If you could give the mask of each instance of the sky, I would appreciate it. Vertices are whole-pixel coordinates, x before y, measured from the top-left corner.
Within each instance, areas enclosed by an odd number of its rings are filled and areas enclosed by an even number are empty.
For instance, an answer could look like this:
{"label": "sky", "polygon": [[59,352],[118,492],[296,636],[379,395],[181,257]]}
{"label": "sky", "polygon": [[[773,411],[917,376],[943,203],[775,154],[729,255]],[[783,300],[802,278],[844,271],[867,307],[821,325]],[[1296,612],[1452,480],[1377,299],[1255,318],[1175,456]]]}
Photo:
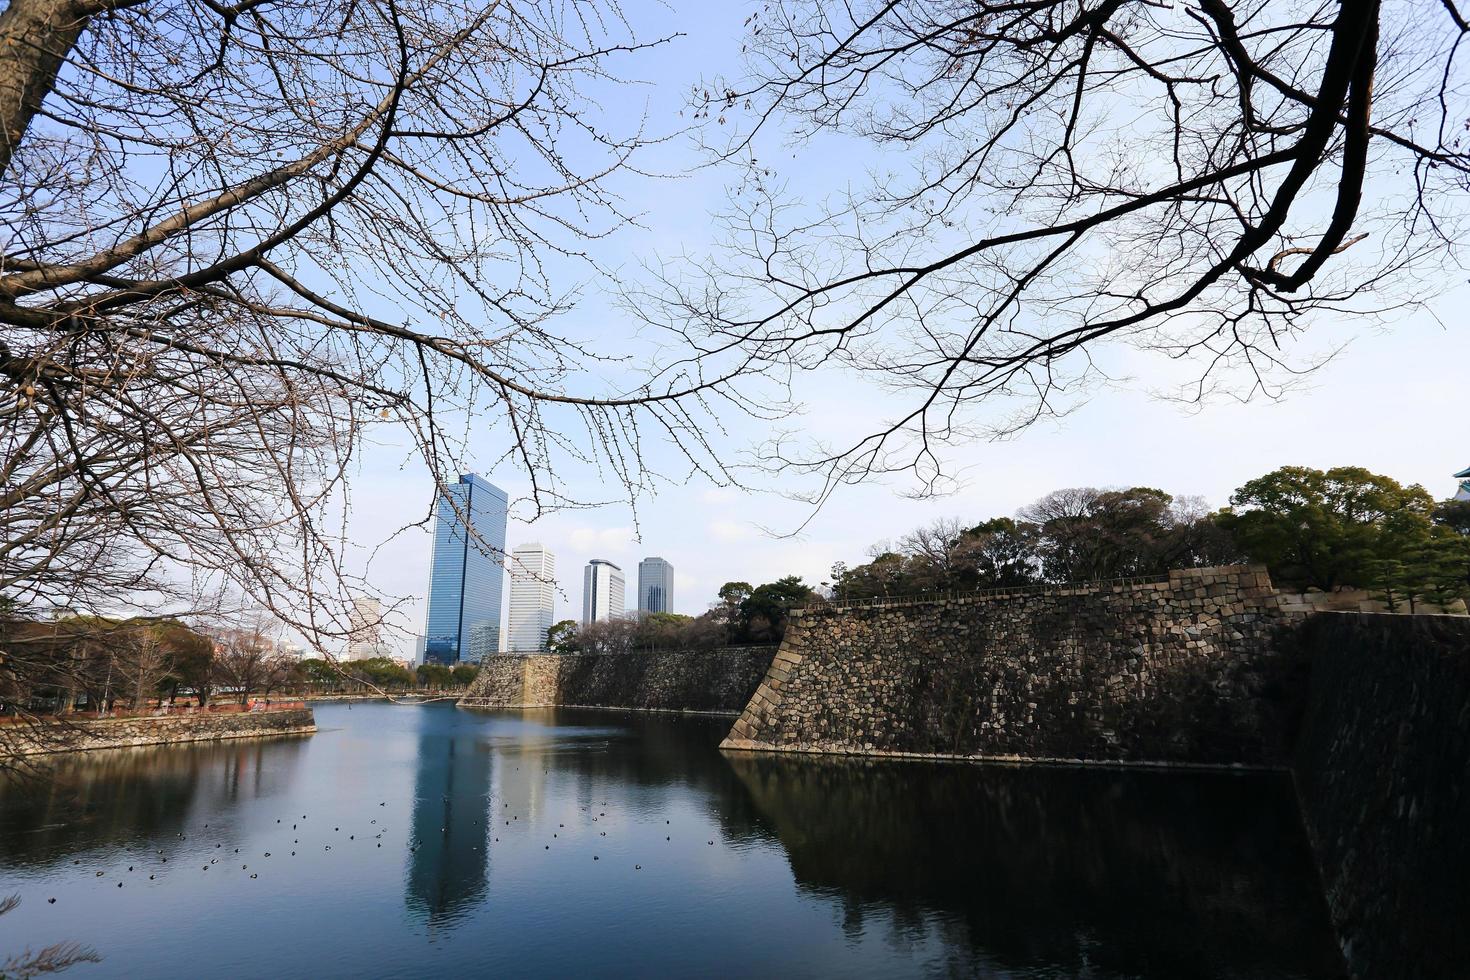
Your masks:
{"label": "sky", "polygon": [[[1012,513],[1050,490],[1072,486],[1151,486],[1223,505],[1242,482],[1283,465],[1360,465],[1447,498],[1455,490],[1451,474],[1470,465],[1466,402],[1470,336],[1463,323],[1470,296],[1462,274],[1424,308],[1385,323],[1326,317],[1313,324],[1307,350],[1339,352],[1287,398],[1240,403],[1227,398],[1187,408],[1154,394],[1190,377],[1183,367],[1126,347],[1099,352],[1114,381],[1060,421],[1041,422],[1005,442],[979,441],[954,448],[948,458],[965,476],[956,492],[940,499],[912,500],[901,482],[844,487],[817,512],[781,493],[792,488],[774,483],[743,490],[684,480],[639,503],[555,514],[529,525],[512,518],[506,545],[540,541],[556,554],[559,591],[556,617],[580,618],[582,569],[591,558],[611,560],[627,572],[629,604],[636,604],[636,568],[641,557],[660,555],[675,567],[674,611],[698,615],[725,581],[763,582],[794,573],[813,585],[825,581],[834,562],[861,563],[871,546],[943,517],[976,521]],[[674,124],[692,83],[737,70],[747,4],[626,4],[636,28],[648,34],[679,31],[684,35],[623,69],[651,83],[607,112]],[[709,247],[709,214],[723,206],[730,174],[704,170],[682,179],[629,181],[620,189],[641,220],[606,243],[602,261],[631,275],[649,257]],[[390,438],[366,448],[352,481],[352,534],[362,556],[402,521],[405,510],[428,513],[433,483]],[[407,600],[394,622],[405,655],[423,624],[431,544],[427,528],[400,533],[378,550],[364,572],[373,591]],[[883,407],[883,395],[841,378],[821,375],[798,387],[802,429],[819,436],[849,431],[853,418]],[[830,146],[798,156],[782,149],[782,175],[800,191],[819,193],[879,162],[874,150]],[[612,341],[633,336],[637,326],[614,304],[609,284],[589,283],[583,303],[569,316],[575,331]],[[678,175],[700,160],[689,138],[676,137],[643,158],[644,168]],[[721,443],[733,453],[753,445],[765,434],[761,425],[732,419]],[[515,497],[527,489],[520,473],[487,467],[478,471]],[[607,496],[601,487],[573,487],[583,497]],[[497,446],[484,446],[484,459],[498,457]]]}

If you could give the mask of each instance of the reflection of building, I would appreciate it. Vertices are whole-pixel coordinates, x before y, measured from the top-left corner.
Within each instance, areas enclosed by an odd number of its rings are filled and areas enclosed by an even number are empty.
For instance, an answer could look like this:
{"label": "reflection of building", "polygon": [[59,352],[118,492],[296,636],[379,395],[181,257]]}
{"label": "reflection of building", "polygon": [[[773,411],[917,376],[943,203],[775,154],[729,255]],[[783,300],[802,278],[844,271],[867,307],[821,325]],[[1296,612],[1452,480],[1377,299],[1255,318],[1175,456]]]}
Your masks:
{"label": "reflection of building", "polygon": [[1456,479],[1460,481],[1457,492],[1454,499],[1466,501],[1470,501],[1470,467],[1455,474]]}
{"label": "reflection of building", "polygon": [[625,582],[623,573],[617,565],[602,559],[591,559],[584,572],[583,612],[582,623],[589,624],[595,621],[621,617],[625,611]]}
{"label": "reflection of building", "polygon": [[508,503],[506,494],[476,474],[464,474],[459,483],[446,489],[438,502],[426,625],[425,661],[446,664],[477,660],[499,649],[503,570],[499,562],[504,550]]}
{"label": "reflection of building", "polygon": [[507,650],[526,651],[545,649],[548,632],[554,621],[555,577],[555,556],[539,543],[530,543],[516,547],[512,553]]}
{"label": "reflection of building", "polygon": [[665,560],[658,557],[648,557],[640,562],[638,572],[638,610],[642,613],[673,613],[672,601],[673,585],[673,567]]}
{"label": "reflection of building", "polygon": [[[410,854],[405,900],[410,911],[426,919],[431,926],[452,924],[485,900],[488,884],[487,823],[490,806],[491,754],[468,732],[460,737],[451,732],[420,731],[413,817],[414,847]],[[426,712],[425,725],[435,716]]]}

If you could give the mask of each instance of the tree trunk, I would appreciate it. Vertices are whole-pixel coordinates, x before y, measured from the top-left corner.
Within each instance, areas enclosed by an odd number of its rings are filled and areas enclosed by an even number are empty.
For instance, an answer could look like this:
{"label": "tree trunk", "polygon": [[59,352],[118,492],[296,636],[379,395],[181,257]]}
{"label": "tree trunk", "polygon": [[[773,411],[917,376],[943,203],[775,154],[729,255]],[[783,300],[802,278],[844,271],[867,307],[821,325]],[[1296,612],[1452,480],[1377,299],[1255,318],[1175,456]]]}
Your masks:
{"label": "tree trunk", "polygon": [[52,89],[65,58],[79,39],[90,18],[90,13],[84,5],[70,0],[12,0],[0,16],[0,176],[8,171],[14,149],[20,144],[31,121]]}

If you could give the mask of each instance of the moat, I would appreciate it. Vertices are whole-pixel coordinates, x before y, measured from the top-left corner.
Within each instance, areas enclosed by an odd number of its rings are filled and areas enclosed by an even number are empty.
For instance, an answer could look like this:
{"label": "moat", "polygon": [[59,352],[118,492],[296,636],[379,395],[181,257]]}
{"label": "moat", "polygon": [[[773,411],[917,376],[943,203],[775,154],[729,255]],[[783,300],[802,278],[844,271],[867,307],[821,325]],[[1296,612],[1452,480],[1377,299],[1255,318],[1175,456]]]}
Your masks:
{"label": "moat", "polygon": [[522,976],[979,976],[1001,978],[1331,978],[1343,972],[1287,776],[850,761],[719,752],[730,720],[566,709],[475,713],[444,703],[402,707],[358,703],[318,705],[316,736],[93,752],[66,757],[50,782],[0,784],[0,897],[18,893],[23,904],[0,919],[0,958],[65,939],[94,946],[103,962],[75,967],[67,977],[267,977],[473,975]]}

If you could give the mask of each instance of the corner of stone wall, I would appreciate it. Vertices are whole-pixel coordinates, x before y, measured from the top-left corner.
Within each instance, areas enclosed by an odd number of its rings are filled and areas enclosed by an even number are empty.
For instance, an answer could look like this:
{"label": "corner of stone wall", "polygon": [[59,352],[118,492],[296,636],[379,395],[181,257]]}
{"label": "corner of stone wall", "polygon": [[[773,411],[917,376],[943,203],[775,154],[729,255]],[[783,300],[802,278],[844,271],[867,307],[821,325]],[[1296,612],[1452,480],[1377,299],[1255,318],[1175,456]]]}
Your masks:
{"label": "corner of stone wall", "polygon": [[772,723],[784,697],[783,690],[792,670],[801,662],[806,621],[810,613],[798,610],[790,617],[781,643],[765,676],[720,746],[725,749],[751,749],[759,747],[762,732]]}

